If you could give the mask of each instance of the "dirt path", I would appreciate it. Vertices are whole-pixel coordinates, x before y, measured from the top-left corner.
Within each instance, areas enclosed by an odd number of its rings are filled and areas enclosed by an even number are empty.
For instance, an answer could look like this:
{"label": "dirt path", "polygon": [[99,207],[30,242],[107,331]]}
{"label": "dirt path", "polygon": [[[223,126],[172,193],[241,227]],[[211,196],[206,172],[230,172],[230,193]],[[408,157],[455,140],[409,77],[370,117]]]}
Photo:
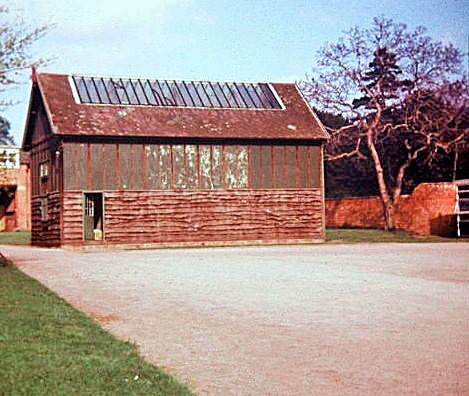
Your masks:
{"label": "dirt path", "polygon": [[52,249],[0,246],[0,250],[14,261],[23,271],[36,278],[80,309],[86,312],[119,337],[136,342],[145,356],[191,384],[199,393],[249,395],[336,395],[469,394],[469,243],[452,244],[396,244],[158,250],[92,253],[80,253]]}

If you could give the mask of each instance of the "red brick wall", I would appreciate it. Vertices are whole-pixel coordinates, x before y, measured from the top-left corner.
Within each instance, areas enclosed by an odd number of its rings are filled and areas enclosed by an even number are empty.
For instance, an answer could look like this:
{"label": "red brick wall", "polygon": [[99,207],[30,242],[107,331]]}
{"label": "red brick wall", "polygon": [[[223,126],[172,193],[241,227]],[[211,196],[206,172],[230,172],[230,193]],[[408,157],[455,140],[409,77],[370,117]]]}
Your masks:
{"label": "red brick wall", "polygon": [[25,164],[21,164],[18,177],[18,181],[16,194],[16,198],[17,224],[17,228],[21,230],[31,230],[31,187],[30,170],[29,166]]}
{"label": "red brick wall", "polygon": [[5,231],[27,230],[31,230],[31,195],[30,170],[28,164],[21,164],[19,169],[3,169],[0,171],[1,175],[0,177],[2,185],[16,186],[15,197],[6,210],[12,213],[7,220]]}
{"label": "red brick wall", "polygon": [[[447,236],[454,235],[455,229],[455,219],[453,215],[456,203],[456,186],[451,183],[423,183],[416,187],[411,195],[402,195],[397,205],[395,217],[396,227],[422,235],[434,235]],[[362,228],[384,228],[383,209],[379,196],[360,198],[326,199],[326,227],[337,228],[357,227]]]}

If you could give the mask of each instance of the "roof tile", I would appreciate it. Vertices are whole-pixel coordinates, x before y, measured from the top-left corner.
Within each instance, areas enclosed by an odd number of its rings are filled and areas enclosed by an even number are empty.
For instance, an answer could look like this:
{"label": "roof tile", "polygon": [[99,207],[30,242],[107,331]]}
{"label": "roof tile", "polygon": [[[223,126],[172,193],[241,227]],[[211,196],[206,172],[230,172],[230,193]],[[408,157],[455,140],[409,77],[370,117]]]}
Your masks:
{"label": "roof tile", "polygon": [[67,75],[42,73],[37,75],[38,84],[52,123],[52,129],[55,134],[70,135],[155,137],[263,139],[326,139],[328,136],[321,124],[307,105],[295,84],[276,83],[272,84],[287,109],[224,109],[128,105],[78,104],[74,100]]}

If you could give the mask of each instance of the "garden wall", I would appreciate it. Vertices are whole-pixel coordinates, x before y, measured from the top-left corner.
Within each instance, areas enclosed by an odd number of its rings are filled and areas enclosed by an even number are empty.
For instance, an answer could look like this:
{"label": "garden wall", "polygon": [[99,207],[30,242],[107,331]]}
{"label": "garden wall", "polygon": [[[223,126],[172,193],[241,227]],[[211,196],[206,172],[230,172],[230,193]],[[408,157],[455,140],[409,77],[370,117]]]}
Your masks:
{"label": "garden wall", "polygon": [[[397,205],[395,219],[396,228],[402,229],[422,235],[454,236],[456,230],[454,211],[456,203],[456,185],[452,183],[424,183],[417,186],[411,195],[402,195]],[[351,227],[384,229],[384,221],[383,208],[379,197],[359,197],[355,198],[326,199],[326,226],[332,228],[344,228]]]}

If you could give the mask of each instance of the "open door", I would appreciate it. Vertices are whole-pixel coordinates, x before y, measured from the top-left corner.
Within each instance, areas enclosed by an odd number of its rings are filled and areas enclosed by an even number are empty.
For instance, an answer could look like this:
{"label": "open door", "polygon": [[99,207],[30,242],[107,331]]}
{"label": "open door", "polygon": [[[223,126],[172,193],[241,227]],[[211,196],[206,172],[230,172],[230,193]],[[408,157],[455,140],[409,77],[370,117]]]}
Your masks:
{"label": "open door", "polygon": [[84,240],[103,240],[103,197],[102,193],[84,193],[84,213],[83,217],[84,233]]}

